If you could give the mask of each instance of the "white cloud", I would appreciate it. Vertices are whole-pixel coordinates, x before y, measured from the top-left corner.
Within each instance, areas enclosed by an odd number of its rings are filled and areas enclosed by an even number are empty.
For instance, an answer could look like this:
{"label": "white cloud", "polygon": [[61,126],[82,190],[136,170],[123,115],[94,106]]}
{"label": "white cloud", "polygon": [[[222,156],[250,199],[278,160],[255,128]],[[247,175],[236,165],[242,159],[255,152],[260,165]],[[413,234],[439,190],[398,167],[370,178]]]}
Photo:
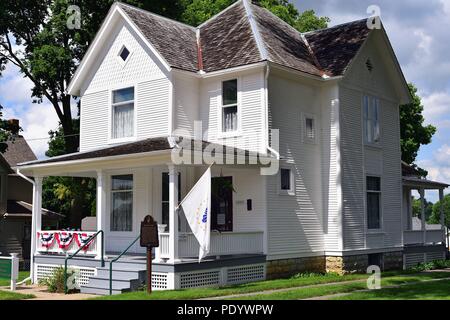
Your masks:
{"label": "white cloud", "polygon": [[423,113],[427,123],[435,124],[437,122],[446,120],[442,118],[450,114],[450,95],[446,92],[436,92],[426,96],[422,96],[422,102],[424,106],[424,113]]}

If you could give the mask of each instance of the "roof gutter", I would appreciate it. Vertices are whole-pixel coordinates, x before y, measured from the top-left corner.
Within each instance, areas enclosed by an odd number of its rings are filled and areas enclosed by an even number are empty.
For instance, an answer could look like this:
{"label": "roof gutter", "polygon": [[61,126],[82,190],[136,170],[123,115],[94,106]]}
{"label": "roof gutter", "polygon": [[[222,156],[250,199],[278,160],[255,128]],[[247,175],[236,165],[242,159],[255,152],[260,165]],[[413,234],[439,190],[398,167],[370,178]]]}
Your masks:
{"label": "roof gutter", "polygon": [[35,185],[35,181],[33,180],[21,173],[19,168],[17,168],[16,171],[17,175],[21,177],[32,184],[33,186]]}

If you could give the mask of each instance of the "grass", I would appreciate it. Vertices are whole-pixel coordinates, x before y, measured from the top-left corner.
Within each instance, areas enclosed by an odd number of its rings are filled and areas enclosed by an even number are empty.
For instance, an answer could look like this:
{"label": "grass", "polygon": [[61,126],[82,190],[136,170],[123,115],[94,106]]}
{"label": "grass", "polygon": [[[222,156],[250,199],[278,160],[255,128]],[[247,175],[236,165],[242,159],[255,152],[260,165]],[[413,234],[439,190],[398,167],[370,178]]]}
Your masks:
{"label": "grass", "polygon": [[443,281],[438,281],[407,285],[397,288],[389,288],[366,292],[358,292],[348,295],[334,298],[334,300],[450,300],[450,281],[442,280]]}
{"label": "grass", "polygon": [[[156,291],[149,295],[143,291],[131,292],[118,295],[98,297],[94,299],[105,300],[185,300],[225,296],[230,295],[250,293],[262,291],[290,288],[330,283],[358,280],[365,280],[369,276],[365,274],[354,274],[341,276],[336,274],[304,274],[300,276],[287,279],[282,279],[263,281],[233,286],[229,286],[218,288],[204,288],[180,290],[162,291]],[[384,273],[388,276],[399,274],[398,272]]]}
{"label": "grass", "polygon": [[[365,282],[357,282],[359,283],[341,284],[337,284],[308,288],[302,288],[281,292],[266,294],[261,294],[250,296],[235,298],[232,300],[289,300],[304,299],[342,293],[348,293],[354,291],[367,289],[367,286]],[[382,277],[381,283],[382,287],[387,286],[401,285],[409,283],[416,283],[427,280],[447,278],[450,277],[450,274],[445,272],[432,272],[434,273],[413,274],[386,276]],[[367,292],[377,295],[379,297],[383,297],[384,290],[391,290],[391,289],[383,289],[379,290]],[[391,291],[394,296],[396,291],[404,288],[395,288]],[[360,294],[364,296],[364,293],[353,293],[358,298]],[[425,283],[421,283],[416,286],[423,286]],[[450,292],[446,295],[450,297]],[[446,283],[450,281],[442,281]]]}
{"label": "grass", "polygon": [[0,291],[0,300],[21,300],[34,298],[36,296],[29,294],[22,294],[14,292],[8,291]]}
{"label": "grass", "polygon": [[218,288],[204,288],[180,290],[162,291],[156,291],[149,295],[143,291],[131,292],[118,295],[100,297],[95,299],[106,300],[177,300],[196,299],[222,296],[254,292],[277,289],[297,287],[326,283],[339,282],[366,279],[368,275],[362,274],[355,274],[342,276],[335,274],[304,274],[300,276],[287,279],[282,279],[263,281],[239,285],[233,286],[229,286]]}
{"label": "grass", "polygon": [[[23,280],[28,277],[29,277],[29,271],[20,271],[19,273],[19,277],[18,282],[19,282]],[[10,284],[10,279],[5,279],[1,278],[0,281],[0,286],[9,286]]]}

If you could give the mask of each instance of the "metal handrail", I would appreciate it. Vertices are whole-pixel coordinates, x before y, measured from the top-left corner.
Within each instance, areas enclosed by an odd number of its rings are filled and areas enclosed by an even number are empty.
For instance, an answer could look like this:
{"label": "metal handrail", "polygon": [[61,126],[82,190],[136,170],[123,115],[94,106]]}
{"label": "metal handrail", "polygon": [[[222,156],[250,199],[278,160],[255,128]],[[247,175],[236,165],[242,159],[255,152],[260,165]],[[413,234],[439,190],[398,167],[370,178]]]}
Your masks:
{"label": "metal handrail", "polygon": [[140,234],[131,244],[114,259],[113,258],[110,262],[110,266],[109,271],[110,269],[109,286],[109,294],[112,295],[112,267],[113,263],[119,260],[140,238]]}
{"label": "metal handrail", "polygon": [[66,256],[65,260],[64,275],[64,291],[66,295],[68,291],[67,284],[67,261],[71,259],[76,256],[79,252],[92,242],[100,233],[101,235],[101,266],[103,267],[105,266],[104,255],[104,232],[103,230],[99,230],[86,241],[86,243],[81,246],[76,252],[71,255]]}

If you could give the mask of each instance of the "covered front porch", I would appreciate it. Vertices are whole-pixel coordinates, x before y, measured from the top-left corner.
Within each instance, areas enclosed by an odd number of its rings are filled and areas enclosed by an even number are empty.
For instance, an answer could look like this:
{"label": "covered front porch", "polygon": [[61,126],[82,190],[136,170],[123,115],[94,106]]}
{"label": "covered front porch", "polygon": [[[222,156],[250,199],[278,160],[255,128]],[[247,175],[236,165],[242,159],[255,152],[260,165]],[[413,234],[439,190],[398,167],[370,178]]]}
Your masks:
{"label": "covered front porch", "polygon": [[[139,246],[139,241],[129,247],[132,242],[139,236],[141,222],[148,213],[158,222],[160,247],[154,249],[152,262],[156,265],[174,265],[198,263],[199,244],[190,230],[182,211],[175,208],[207,169],[207,165],[175,165],[171,160],[169,150],[122,155],[76,159],[51,159],[45,162],[26,164],[20,167],[20,173],[34,177],[32,239],[32,259],[38,261],[40,265],[50,264],[78,250],[89,237],[102,230],[104,237],[104,245],[102,249],[101,232],[85,249],[76,254],[79,259],[99,262],[103,254],[107,261],[121,253],[128,248],[126,255],[143,256],[146,249]],[[211,249],[204,264],[223,259],[264,256],[266,252],[266,224],[265,177],[261,175],[257,165],[213,165],[212,172]],[[96,201],[96,216],[92,227],[86,227],[79,230],[70,230],[70,226],[64,230],[42,230],[42,182],[48,176],[70,176],[95,178],[97,182]],[[39,273],[34,265],[31,270],[33,279],[37,281]],[[98,262],[91,265],[98,266]]]}

